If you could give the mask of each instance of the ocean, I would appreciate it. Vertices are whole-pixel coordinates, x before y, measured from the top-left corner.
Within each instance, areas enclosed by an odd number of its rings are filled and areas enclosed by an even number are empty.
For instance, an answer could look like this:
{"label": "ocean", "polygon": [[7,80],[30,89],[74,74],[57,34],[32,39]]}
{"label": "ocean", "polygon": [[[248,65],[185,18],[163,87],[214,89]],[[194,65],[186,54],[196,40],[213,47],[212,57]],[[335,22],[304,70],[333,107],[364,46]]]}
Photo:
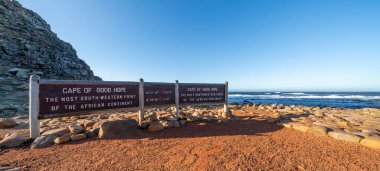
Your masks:
{"label": "ocean", "polygon": [[380,108],[380,92],[229,92],[229,103],[238,103],[240,104],[249,102],[256,104],[276,104],[293,105],[314,106],[327,107],[350,108],[354,109],[361,108],[365,108],[369,107],[374,108]]}

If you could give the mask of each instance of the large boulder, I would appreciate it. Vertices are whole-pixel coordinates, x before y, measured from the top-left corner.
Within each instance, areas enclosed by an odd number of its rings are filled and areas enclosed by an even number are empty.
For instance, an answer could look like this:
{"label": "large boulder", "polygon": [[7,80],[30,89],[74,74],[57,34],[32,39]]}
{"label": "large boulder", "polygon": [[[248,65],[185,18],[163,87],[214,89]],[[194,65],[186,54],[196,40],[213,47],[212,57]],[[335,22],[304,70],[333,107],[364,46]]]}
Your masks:
{"label": "large boulder", "polygon": [[17,134],[14,134],[4,137],[4,139],[0,141],[0,148],[10,148],[17,147],[30,140],[30,138],[28,138],[22,135]]}
{"label": "large boulder", "polygon": [[163,121],[161,124],[166,128],[175,128],[180,127],[180,125],[178,121],[176,120],[170,120],[168,121]]}
{"label": "large boulder", "polygon": [[78,125],[71,125],[68,127],[71,133],[75,134],[79,134],[83,132],[83,127],[82,127]]}
{"label": "large boulder", "polygon": [[82,133],[83,134],[76,134],[71,136],[71,140],[74,141],[83,140],[81,139],[86,139],[87,138],[86,134]]}
{"label": "large boulder", "polygon": [[116,120],[103,122],[100,126],[99,134],[99,138],[110,138],[128,135],[129,132],[135,130],[139,129],[137,121],[134,119],[127,119],[125,120]]}
{"label": "large boulder", "polygon": [[172,127],[176,128],[180,127],[180,123],[176,120],[172,120],[168,121],[168,127],[170,128],[174,128]]}
{"label": "large boulder", "polygon": [[69,129],[67,127],[63,127],[63,128],[52,129],[44,132],[42,135],[43,136],[49,135],[53,135],[59,137],[64,135],[68,133],[69,133]]}
{"label": "large boulder", "polygon": [[151,122],[149,125],[148,130],[154,132],[164,130],[164,127],[161,123],[157,122]]}
{"label": "large boulder", "polygon": [[33,141],[33,143],[31,145],[31,149],[43,148],[46,147],[50,146],[54,144],[54,140],[58,137],[55,135],[46,135],[38,137]]}
{"label": "large boulder", "polygon": [[367,137],[361,140],[360,143],[361,144],[368,147],[376,149],[379,149],[380,151],[380,137],[378,136],[369,136],[371,137]]}
{"label": "large boulder", "polygon": [[342,131],[341,133],[340,131],[338,132],[332,131],[328,133],[329,136],[335,139],[340,140],[349,141],[359,143],[362,138],[359,136],[352,134],[347,133]]}
{"label": "large boulder", "polygon": [[71,135],[72,134],[68,133],[64,135],[55,139],[54,142],[54,143],[59,144],[60,144],[70,141],[71,137]]}
{"label": "large boulder", "polygon": [[91,129],[96,122],[97,121],[88,121],[84,123],[84,127],[87,129]]}
{"label": "large boulder", "polygon": [[0,128],[11,128],[17,125],[16,121],[10,118],[0,118]]}
{"label": "large boulder", "polygon": [[307,131],[315,135],[320,136],[326,136],[328,132],[328,128],[325,127],[320,125],[312,125],[312,127],[311,125]]}
{"label": "large boulder", "polygon": [[307,132],[310,126],[308,125],[303,124],[299,123],[294,123],[292,126],[292,128],[303,132]]}

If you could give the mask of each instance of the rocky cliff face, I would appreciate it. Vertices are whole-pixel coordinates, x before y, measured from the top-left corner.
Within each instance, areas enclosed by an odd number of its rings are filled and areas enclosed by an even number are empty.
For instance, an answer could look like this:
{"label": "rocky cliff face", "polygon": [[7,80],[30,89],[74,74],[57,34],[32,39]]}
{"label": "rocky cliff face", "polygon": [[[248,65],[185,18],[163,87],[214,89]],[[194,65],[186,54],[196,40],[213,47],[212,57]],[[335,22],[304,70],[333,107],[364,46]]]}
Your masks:
{"label": "rocky cliff face", "polygon": [[28,106],[28,77],[32,74],[40,75],[41,79],[55,79],[78,80],[100,80],[100,78],[94,75],[89,66],[82,60],[77,57],[76,52],[70,44],[59,39],[56,34],[51,31],[49,25],[37,14],[30,10],[23,8],[16,0],[0,0],[0,117],[12,116],[16,114],[27,114]]}

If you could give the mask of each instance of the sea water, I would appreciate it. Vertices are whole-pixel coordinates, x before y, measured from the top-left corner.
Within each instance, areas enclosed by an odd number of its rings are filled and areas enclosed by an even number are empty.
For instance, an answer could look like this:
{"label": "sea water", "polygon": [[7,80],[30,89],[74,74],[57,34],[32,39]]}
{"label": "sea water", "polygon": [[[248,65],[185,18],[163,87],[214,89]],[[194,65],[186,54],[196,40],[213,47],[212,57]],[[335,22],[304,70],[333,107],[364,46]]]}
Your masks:
{"label": "sea water", "polygon": [[273,104],[296,105],[313,106],[328,107],[351,108],[366,108],[364,107],[380,108],[380,92],[229,92],[229,103],[248,103],[248,102],[256,104]]}

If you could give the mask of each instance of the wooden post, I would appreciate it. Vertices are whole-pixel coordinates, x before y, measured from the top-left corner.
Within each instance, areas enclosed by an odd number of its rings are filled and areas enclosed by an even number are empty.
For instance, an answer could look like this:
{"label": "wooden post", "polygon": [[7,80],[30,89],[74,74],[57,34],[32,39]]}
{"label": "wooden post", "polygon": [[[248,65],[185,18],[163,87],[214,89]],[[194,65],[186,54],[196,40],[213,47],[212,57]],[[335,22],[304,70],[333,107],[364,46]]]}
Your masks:
{"label": "wooden post", "polygon": [[39,105],[39,76],[35,75],[31,75],[33,76],[30,76],[29,89],[29,120],[30,134],[30,138],[34,139],[40,136],[40,124],[38,119]]}
{"label": "wooden post", "polygon": [[140,127],[144,119],[144,81],[141,77],[139,85],[139,111],[138,120]]}
{"label": "wooden post", "polygon": [[177,79],[175,82],[175,97],[176,109],[175,113],[177,120],[179,117],[179,111],[180,113],[179,108],[179,95],[180,97],[179,90],[179,83]]}
{"label": "wooden post", "polygon": [[228,81],[226,81],[225,84],[225,95],[224,110],[226,112],[228,112]]}

